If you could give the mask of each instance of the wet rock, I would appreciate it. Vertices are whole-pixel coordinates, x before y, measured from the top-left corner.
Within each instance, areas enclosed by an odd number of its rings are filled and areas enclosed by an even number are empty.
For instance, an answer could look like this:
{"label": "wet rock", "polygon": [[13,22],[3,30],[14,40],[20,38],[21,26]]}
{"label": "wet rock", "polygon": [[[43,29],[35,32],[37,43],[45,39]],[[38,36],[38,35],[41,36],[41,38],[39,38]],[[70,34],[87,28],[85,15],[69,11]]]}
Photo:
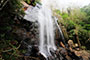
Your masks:
{"label": "wet rock", "polygon": [[75,53],[77,56],[81,56],[83,59],[84,60],[89,60],[90,56],[90,55],[87,51],[83,50],[79,51],[75,51]]}

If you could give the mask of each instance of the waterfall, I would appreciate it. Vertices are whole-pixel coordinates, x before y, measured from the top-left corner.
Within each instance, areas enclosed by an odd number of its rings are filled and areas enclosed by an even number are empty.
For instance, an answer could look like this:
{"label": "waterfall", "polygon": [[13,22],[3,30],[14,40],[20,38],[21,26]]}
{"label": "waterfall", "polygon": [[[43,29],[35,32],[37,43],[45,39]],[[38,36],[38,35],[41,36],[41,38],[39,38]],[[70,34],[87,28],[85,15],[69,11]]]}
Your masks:
{"label": "waterfall", "polygon": [[38,20],[39,24],[40,38],[40,42],[39,46],[40,52],[43,56],[44,54],[44,57],[48,58],[46,57],[51,56],[50,49],[56,50],[56,48],[54,40],[54,27],[52,15],[52,12],[49,6],[50,5],[48,5],[46,0],[43,0],[42,5],[42,7],[39,11],[38,17],[39,19]]}
{"label": "waterfall", "polygon": [[57,20],[59,19],[55,17],[54,16],[55,24],[56,24],[60,34],[63,42],[65,45],[66,47],[65,39],[62,31],[60,25],[59,27]]}
{"label": "waterfall", "polygon": [[[41,0],[42,5],[41,6],[38,4],[37,3],[35,7],[31,7],[30,5],[30,8],[29,8],[25,11],[26,15],[24,16],[24,20],[25,19],[32,22],[38,21],[39,25],[39,51],[45,58],[49,58],[47,57],[51,56],[53,55],[49,52],[52,50],[56,50],[56,47],[54,39],[54,21],[53,23],[54,19],[51,17],[53,16],[52,11],[52,9],[51,9],[54,3],[55,6],[55,3],[56,5],[55,0]],[[57,25],[61,34],[62,34],[61,30],[58,25]],[[58,1],[60,0],[56,0]]]}
{"label": "waterfall", "polygon": [[42,6],[41,6],[38,4],[35,5],[37,6],[29,8],[25,11],[26,15],[24,16],[24,20],[25,19],[32,22],[38,21],[39,25],[39,40],[40,38],[39,43],[39,50],[41,51],[39,51],[46,59],[48,56],[52,56],[51,55],[50,51],[52,50],[56,50],[56,48],[54,40],[54,25],[52,15],[52,11],[50,7],[50,4],[49,6],[47,2],[50,0],[47,1],[45,0],[42,1]]}

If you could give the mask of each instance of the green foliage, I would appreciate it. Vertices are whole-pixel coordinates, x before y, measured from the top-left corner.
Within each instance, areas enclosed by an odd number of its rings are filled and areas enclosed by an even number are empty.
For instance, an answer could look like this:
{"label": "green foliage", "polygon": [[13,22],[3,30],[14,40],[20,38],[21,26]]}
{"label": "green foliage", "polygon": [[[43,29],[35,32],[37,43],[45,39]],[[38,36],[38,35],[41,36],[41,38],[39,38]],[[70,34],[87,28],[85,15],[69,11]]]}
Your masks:
{"label": "green foliage", "polygon": [[26,1],[29,5],[31,0],[23,0]]}
{"label": "green foliage", "polygon": [[[21,50],[23,49],[19,49],[20,47],[20,42],[23,40],[19,40],[19,37],[18,39],[17,34],[16,36],[14,31],[13,31],[15,26],[18,26],[19,28],[19,24],[17,23],[20,19],[23,20],[22,18],[24,14],[24,10],[22,8],[22,4],[19,2],[22,0],[9,0],[5,6],[0,10],[0,32],[1,30],[0,35],[0,60],[18,60],[18,57],[20,59],[19,60],[23,60],[21,59],[20,58],[22,58],[18,55],[23,55],[21,54],[26,52]],[[6,1],[4,0],[3,0],[4,2],[1,4],[4,5],[2,4]],[[0,6],[2,7],[1,5]]]}
{"label": "green foliage", "polygon": [[75,24],[72,20],[68,20],[67,25],[67,30],[69,31],[73,29],[75,29]]}
{"label": "green foliage", "polygon": [[86,6],[81,9],[82,11],[86,12],[87,15],[90,16],[90,4]]}
{"label": "green foliage", "polygon": [[72,39],[73,41],[73,37],[75,34],[74,29],[72,30],[70,30],[69,35],[69,39]]}
{"label": "green foliage", "polygon": [[68,14],[63,12],[61,15],[63,19],[68,18]]}
{"label": "green foliage", "polygon": [[56,13],[60,15],[61,14],[60,10],[55,10]]}
{"label": "green foliage", "polygon": [[[77,32],[77,36],[78,36],[80,41],[82,45],[86,47],[88,50],[90,47],[90,46],[87,45],[90,45],[89,38],[90,40],[90,16],[89,11],[90,13],[90,7],[89,9],[90,5],[89,4],[89,6],[87,9],[86,7],[79,9],[81,8],[69,9],[69,10],[68,14],[67,12],[61,12],[58,10],[56,10],[56,14],[57,14],[61,17],[59,18],[63,18],[59,21],[57,21],[66,27],[68,35],[69,35],[69,39],[72,39],[76,41],[74,42],[77,42],[76,38],[77,40],[76,35]],[[88,41],[88,42],[87,43],[87,41]]]}
{"label": "green foliage", "polygon": [[82,45],[83,45],[87,47],[87,50],[88,49],[90,48],[88,47],[87,46],[89,43],[90,45],[90,43],[87,42],[90,37],[89,33],[90,34],[87,30],[81,29],[83,30],[79,30],[78,35]]}
{"label": "green foliage", "polygon": [[81,29],[80,29],[78,33],[80,38],[81,38],[81,41],[83,37],[83,40],[87,40],[89,38],[88,34],[89,35],[87,30]]}
{"label": "green foliage", "polygon": [[81,48],[85,50],[87,48],[85,46],[81,46]]}
{"label": "green foliage", "polygon": [[85,29],[89,31],[90,29],[90,24],[85,24],[84,29]]}
{"label": "green foliage", "polygon": [[83,21],[84,23],[89,24],[90,24],[90,16],[87,16]]}
{"label": "green foliage", "polygon": [[34,0],[36,1],[32,3],[31,1],[33,0],[24,0],[26,3],[31,4],[31,2],[34,7],[36,4],[37,3],[41,4],[40,1],[41,0]]}

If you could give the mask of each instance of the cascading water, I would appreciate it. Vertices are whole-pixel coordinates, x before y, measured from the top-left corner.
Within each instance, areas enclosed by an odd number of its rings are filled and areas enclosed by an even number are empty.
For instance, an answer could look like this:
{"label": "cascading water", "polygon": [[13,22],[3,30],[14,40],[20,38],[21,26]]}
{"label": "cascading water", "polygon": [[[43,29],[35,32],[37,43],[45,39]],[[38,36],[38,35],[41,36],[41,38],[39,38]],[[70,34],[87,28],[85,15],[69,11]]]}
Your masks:
{"label": "cascading water", "polygon": [[61,36],[63,43],[66,45],[64,36],[60,26],[59,27],[57,20],[59,19],[55,17],[54,18],[55,22],[57,26]]}
{"label": "cascading water", "polygon": [[43,0],[41,1],[42,5],[41,7],[38,3],[35,7],[28,8],[25,12],[27,14],[24,16],[24,20],[25,19],[32,22],[38,21],[39,25],[39,39],[40,37],[39,44],[39,50],[41,51],[39,51],[46,59],[50,56],[51,56],[53,55],[49,52],[52,50],[56,50],[56,48],[54,40],[54,21],[53,23],[54,19],[52,17],[52,15],[53,17],[51,8],[52,6],[52,1],[55,1],[53,0]]}
{"label": "cascading water", "polygon": [[49,1],[43,0],[42,4],[42,8],[39,10],[38,19],[39,17],[38,21],[40,25],[40,31],[39,29],[40,33],[40,43],[39,47],[40,51],[41,54],[45,56],[44,57],[48,58],[46,57],[51,56],[50,49],[56,50],[56,48],[54,40],[54,25],[53,27],[54,24],[53,23],[52,12],[50,8],[51,7],[47,7],[50,6],[46,3]]}
{"label": "cascading water", "polygon": [[50,0],[43,0],[42,3],[42,7],[38,4],[34,7],[29,8],[25,11],[26,15],[24,16],[24,20],[25,19],[32,22],[38,21],[39,25],[39,38],[40,36],[39,45],[39,49],[41,54],[46,58],[49,56],[51,56],[50,50],[52,50],[50,49],[56,50],[56,48],[54,40],[54,27],[52,15],[52,12],[50,8],[50,4],[46,3]]}

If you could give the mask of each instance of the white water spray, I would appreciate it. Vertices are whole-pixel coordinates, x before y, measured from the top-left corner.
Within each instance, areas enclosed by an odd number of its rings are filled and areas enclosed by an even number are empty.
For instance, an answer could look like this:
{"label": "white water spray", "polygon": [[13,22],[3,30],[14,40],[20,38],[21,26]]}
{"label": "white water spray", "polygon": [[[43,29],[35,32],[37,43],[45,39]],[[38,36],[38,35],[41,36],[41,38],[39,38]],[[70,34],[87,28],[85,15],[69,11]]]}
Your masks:
{"label": "white water spray", "polygon": [[39,29],[40,33],[40,43],[39,47],[40,51],[41,54],[45,56],[44,57],[48,58],[46,57],[51,56],[50,49],[56,50],[56,48],[54,40],[54,25],[53,27],[54,24],[53,23],[52,12],[50,8],[50,6],[47,2],[49,1],[43,0],[42,4],[42,8],[39,10],[38,19],[39,17],[38,21],[40,25],[40,31]]}
{"label": "white water spray", "polygon": [[[50,1],[52,0],[42,0],[42,7],[37,4],[36,7],[33,7],[29,8],[25,11],[26,15],[24,16],[24,20],[25,19],[32,22],[38,21],[39,25],[39,39],[40,37],[39,44],[39,49],[41,54],[46,58],[50,56],[51,56],[51,52],[50,54],[51,49],[56,50],[56,48],[54,40],[54,27],[52,15],[51,6]],[[39,7],[41,8],[38,8]]]}

